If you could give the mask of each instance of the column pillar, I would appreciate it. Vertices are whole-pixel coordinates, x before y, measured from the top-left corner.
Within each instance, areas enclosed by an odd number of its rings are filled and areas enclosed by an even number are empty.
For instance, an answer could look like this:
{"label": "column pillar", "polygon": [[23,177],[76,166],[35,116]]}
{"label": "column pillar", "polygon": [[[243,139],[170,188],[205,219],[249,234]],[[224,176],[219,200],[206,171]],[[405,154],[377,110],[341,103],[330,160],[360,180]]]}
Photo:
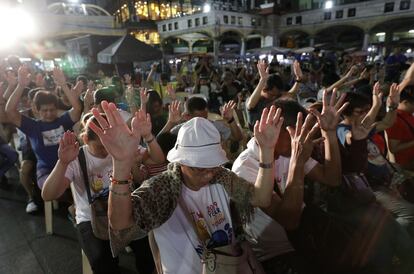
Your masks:
{"label": "column pillar", "polygon": [[391,54],[392,48],[391,50],[393,39],[393,32],[386,32],[386,34],[384,40],[385,52],[384,56],[387,56],[390,52]]}
{"label": "column pillar", "polygon": [[219,38],[217,37],[213,37],[213,44],[214,60],[214,64],[217,65],[218,63],[219,47]]}
{"label": "column pillar", "polygon": [[189,53],[193,53],[193,46],[195,42],[191,40],[186,42],[188,42]]}
{"label": "column pillar", "polygon": [[252,11],[255,7],[255,0],[250,0],[250,8]]}
{"label": "column pillar", "polygon": [[370,34],[368,33],[364,33],[363,43],[362,50],[366,50],[368,49],[369,41]]}
{"label": "column pillar", "polygon": [[243,57],[245,56],[246,50],[246,40],[245,38],[241,38],[241,43],[240,56]]}
{"label": "column pillar", "polygon": [[315,42],[315,38],[314,37],[310,37],[309,41],[309,45],[310,47],[314,47]]}

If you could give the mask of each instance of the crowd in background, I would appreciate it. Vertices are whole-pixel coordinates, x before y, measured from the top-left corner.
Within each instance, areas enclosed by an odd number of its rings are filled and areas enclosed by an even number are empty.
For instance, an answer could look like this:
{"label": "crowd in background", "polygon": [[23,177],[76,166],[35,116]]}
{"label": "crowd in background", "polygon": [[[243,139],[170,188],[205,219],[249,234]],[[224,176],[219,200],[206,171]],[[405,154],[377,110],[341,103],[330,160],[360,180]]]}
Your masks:
{"label": "crowd in background", "polygon": [[[95,273],[119,273],[117,254],[126,246],[133,248],[138,273],[200,273],[205,260],[203,251],[228,246],[237,254],[236,243],[247,243],[252,249],[261,273],[414,273],[414,63],[397,48],[386,58],[371,64],[347,54],[340,57],[324,56],[317,48],[307,60],[293,57],[289,65],[278,63],[276,59],[228,63],[217,66],[209,56],[200,56],[197,60],[183,59],[181,63],[153,64],[148,71],[118,72],[108,75],[100,71],[71,79],[58,67],[46,73],[19,61],[18,57],[10,56],[0,64],[0,188],[6,191],[10,183],[5,173],[14,166],[18,166],[21,183],[28,195],[26,213],[39,212],[44,201],[64,199],[70,201],[80,243]],[[108,201],[109,227],[98,237],[91,205],[102,199]]]}

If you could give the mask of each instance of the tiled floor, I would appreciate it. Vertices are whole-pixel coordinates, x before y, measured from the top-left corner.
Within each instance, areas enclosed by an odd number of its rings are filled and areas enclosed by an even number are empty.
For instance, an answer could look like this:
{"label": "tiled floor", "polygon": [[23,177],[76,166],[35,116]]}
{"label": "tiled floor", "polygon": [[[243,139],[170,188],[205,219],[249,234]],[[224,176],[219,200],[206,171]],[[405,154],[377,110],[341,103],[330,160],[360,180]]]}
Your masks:
{"label": "tiled floor", "polygon": [[[53,220],[54,234],[50,236],[46,235],[43,211],[35,215],[29,215],[25,213],[26,199],[24,191],[16,179],[11,179],[12,186],[10,190],[6,190],[0,189],[0,274],[82,274],[81,255],[80,248],[77,239],[75,229],[67,217],[67,212],[66,208],[61,207],[54,212]],[[120,263],[122,272],[127,274],[136,273],[134,266],[134,260],[132,256],[127,254],[122,254],[120,258]]]}

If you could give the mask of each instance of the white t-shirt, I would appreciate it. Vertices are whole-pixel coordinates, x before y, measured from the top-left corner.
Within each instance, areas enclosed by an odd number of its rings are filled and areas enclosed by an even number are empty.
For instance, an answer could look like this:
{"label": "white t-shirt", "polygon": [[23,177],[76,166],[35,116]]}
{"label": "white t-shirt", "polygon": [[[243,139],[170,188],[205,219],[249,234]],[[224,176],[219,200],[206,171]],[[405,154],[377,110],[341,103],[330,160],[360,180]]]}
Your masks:
{"label": "white t-shirt", "polygon": [[[209,247],[223,246],[228,244],[235,245],[235,240],[229,206],[230,200],[223,186],[219,184],[209,184],[198,191],[194,191],[183,185],[181,193],[182,198],[195,223],[205,245]],[[171,217],[161,226],[153,230],[155,239],[159,248],[162,265],[164,274],[189,273],[201,273],[201,264],[200,260],[203,248],[203,246],[194,230],[194,226],[190,222],[185,212],[178,204]]]}
{"label": "white t-shirt", "polygon": [[[287,253],[294,250],[288,239],[284,228],[259,208],[255,208],[254,218],[253,221],[245,226],[245,230],[249,237],[253,250],[260,261],[264,261],[279,255]],[[247,149],[240,154],[233,164],[232,171],[239,176],[252,183],[255,183],[259,168],[259,149],[254,137],[247,143]],[[283,193],[286,187],[287,175],[288,175],[290,158],[280,156],[275,162],[275,180],[278,184],[280,190]],[[314,168],[317,162],[310,158],[305,165],[305,175]]]}
{"label": "white t-shirt", "polygon": [[[112,159],[109,154],[104,158],[98,158],[90,154],[86,146],[83,146],[86,160],[87,171],[89,179],[89,184],[92,198],[102,195],[106,195],[107,197],[110,183],[110,175],[112,172]],[[91,212],[83,178],[78,158],[69,164],[65,174],[65,176],[71,183],[71,187],[76,207],[76,222],[77,224],[91,220]]]}

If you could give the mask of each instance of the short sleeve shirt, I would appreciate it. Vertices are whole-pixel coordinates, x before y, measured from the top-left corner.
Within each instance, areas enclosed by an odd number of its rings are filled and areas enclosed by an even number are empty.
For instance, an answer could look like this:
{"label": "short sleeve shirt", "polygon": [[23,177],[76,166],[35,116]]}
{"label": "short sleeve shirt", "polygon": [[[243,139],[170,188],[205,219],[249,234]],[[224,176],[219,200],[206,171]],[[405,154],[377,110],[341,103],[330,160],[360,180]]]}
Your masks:
{"label": "short sleeve shirt", "polygon": [[63,115],[52,122],[45,122],[24,116],[22,116],[21,126],[19,128],[22,132],[26,134],[29,139],[37,159],[37,170],[46,169],[51,171],[55,165],[58,159],[57,153],[60,139],[62,138],[65,131],[71,130],[74,124],[68,112],[64,112]]}
{"label": "short sleeve shirt", "polygon": [[[399,110],[397,110],[398,115],[396,120],[392,127],[386,130],[389,138],[403,142],[408,142],[414,140],[414,116],[410,113]],[[414,160],[414,146],[401,151],[395,154],[396,162],[401,165],[405,165],[413,162]]]}

